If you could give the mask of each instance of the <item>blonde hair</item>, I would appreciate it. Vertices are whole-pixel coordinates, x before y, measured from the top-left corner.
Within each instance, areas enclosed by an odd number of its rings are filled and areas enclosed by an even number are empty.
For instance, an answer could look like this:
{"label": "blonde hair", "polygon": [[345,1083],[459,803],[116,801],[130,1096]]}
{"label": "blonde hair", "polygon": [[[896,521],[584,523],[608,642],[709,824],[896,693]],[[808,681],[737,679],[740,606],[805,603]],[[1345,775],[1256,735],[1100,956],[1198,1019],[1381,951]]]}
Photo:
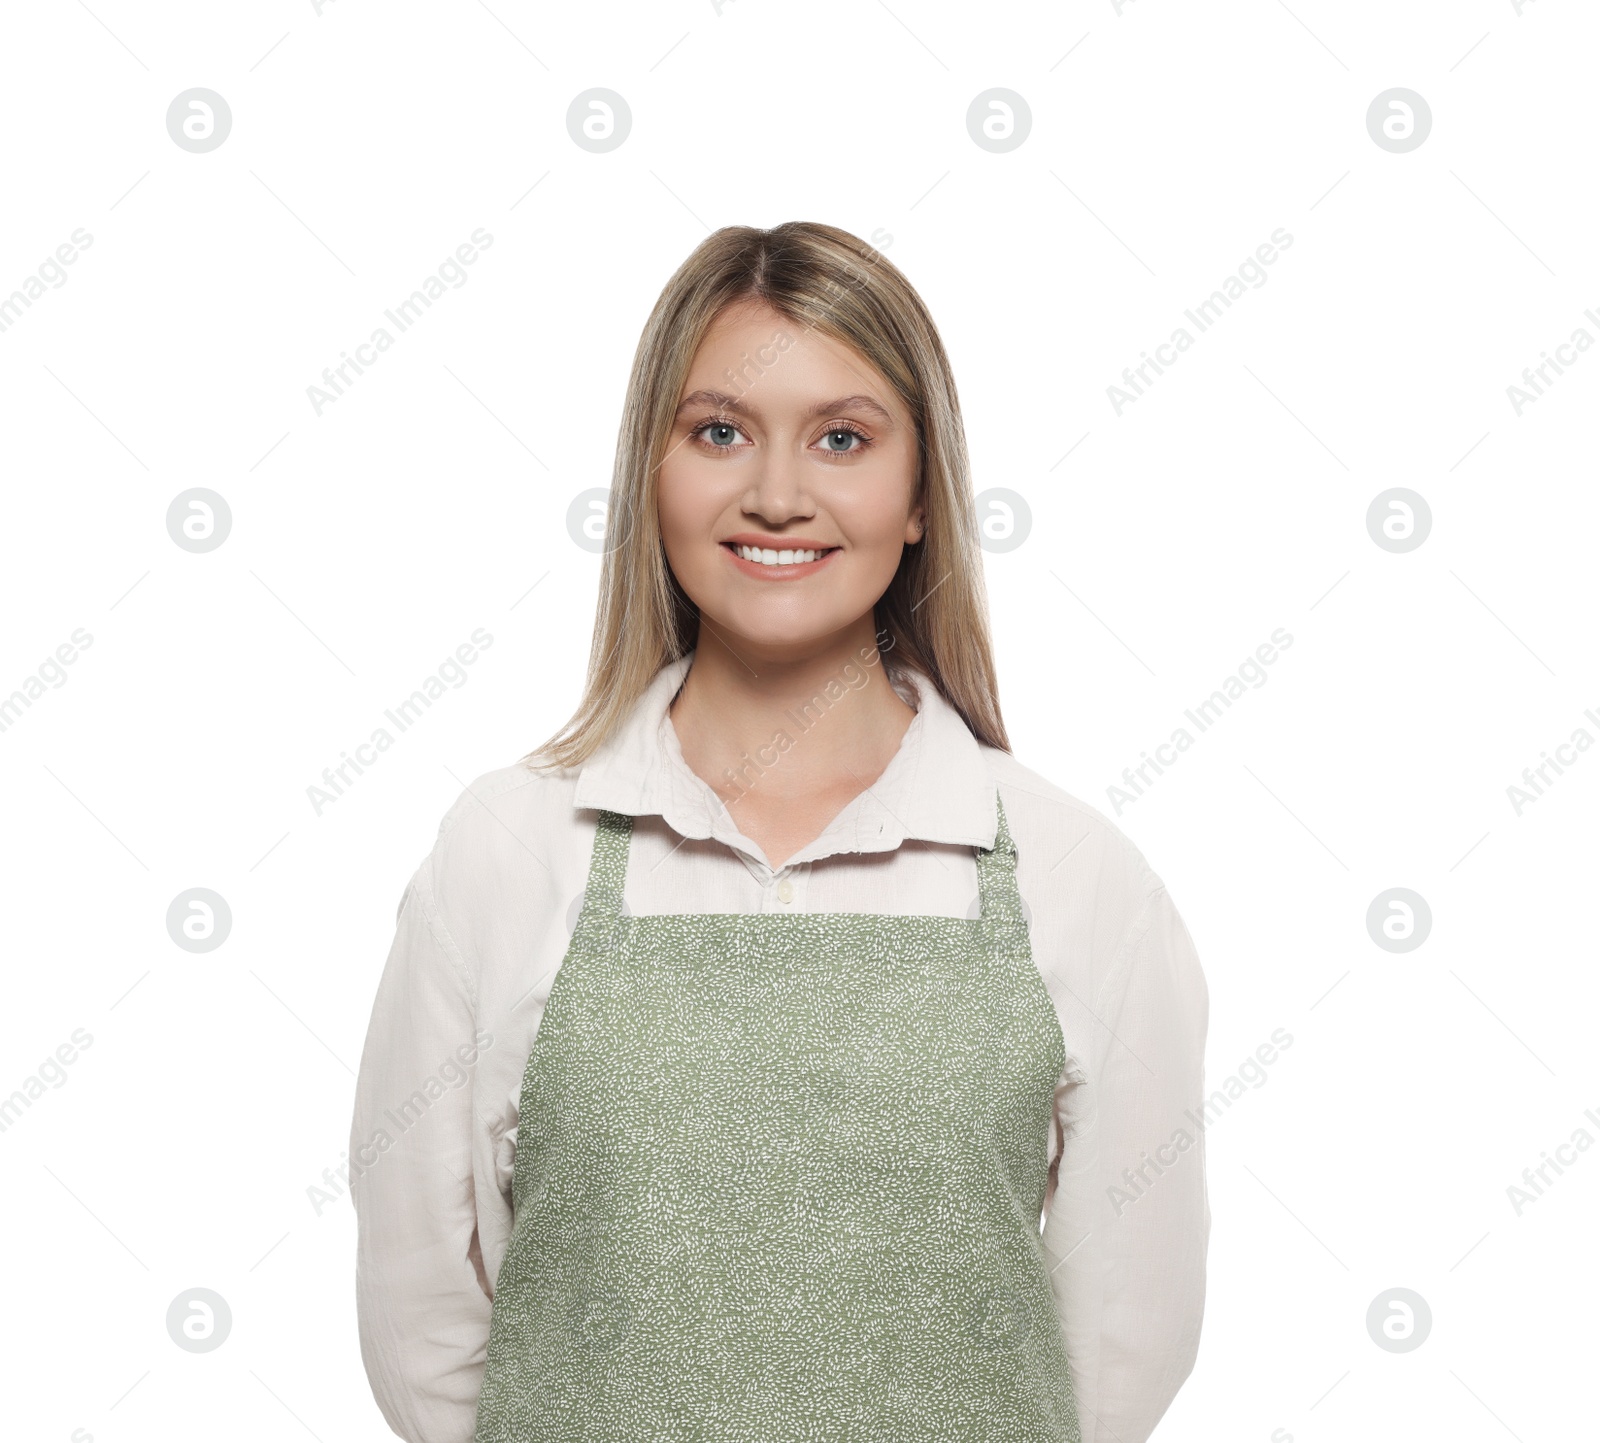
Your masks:
{"label": "blonde hair", "polygon": [[932,318],[906,277],[875,249],[840,227],[794,220],[766,230],[745,226],[721,227],[698,246],[667,282],[646,323],[635,353],[615,455],[605,550],[584,695],[574,715],[556,735],[521,760],[535,768],[580,766],[620,726],[661,668],[697,645],[698,612],[668,567],[659,526],[656,485],[682,391],[700,342],[717,317],[734,303],[757,301],[858,351],[888,380],[914,420],[920,461],[913,503],[924,507],[924,535],[906,547],[896,574],[873,610],[880,648],[927,678],[980,742],[1010,751],[999,706],[967,452],[953,373]]}

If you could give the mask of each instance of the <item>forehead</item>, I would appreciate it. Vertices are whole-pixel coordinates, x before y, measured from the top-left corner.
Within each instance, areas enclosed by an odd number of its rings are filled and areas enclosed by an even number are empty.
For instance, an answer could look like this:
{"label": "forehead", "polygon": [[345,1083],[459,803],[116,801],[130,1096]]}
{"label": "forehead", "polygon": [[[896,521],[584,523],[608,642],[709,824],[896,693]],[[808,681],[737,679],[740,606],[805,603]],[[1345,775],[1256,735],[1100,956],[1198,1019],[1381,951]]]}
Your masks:
{"label": "forehead", "polygon": [[854,347],[775,310],[765,302],[749,299],[727,306],[714,320],[699,345],[680,394],[683,399],[700,390],[739,394],[748,410],[811,403],[824,396],[862,395],[875,399],[896,419],[904,413],[892,386],[877,368]]}

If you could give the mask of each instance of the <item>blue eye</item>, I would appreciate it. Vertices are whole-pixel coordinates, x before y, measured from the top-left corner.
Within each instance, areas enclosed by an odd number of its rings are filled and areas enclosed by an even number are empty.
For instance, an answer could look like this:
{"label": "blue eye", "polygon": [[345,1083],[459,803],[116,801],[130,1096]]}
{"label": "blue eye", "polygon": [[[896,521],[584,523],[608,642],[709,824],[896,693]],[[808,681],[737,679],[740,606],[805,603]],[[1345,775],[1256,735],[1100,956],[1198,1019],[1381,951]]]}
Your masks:
{"label": "blue eye", "polygon": [[734,449],[735,438],[742,437],[742,433],[733,423],[722,420],[710,420],[701,425],[691,434],[696,437],[705,437],[704,444],[715,450],[724,451]]}
{"label": "blue eye", "polygon": [[[712,418],[702,422],[690,432],[690,437],[706,449],[721,453],[729,452],[742,444],[748,444],[748,439],[736,424],[723,418]],[[836,425],[823,434],[820,449],[831,459],[841,459],[869,448],[873,443],[867,435],[852,425]]]}

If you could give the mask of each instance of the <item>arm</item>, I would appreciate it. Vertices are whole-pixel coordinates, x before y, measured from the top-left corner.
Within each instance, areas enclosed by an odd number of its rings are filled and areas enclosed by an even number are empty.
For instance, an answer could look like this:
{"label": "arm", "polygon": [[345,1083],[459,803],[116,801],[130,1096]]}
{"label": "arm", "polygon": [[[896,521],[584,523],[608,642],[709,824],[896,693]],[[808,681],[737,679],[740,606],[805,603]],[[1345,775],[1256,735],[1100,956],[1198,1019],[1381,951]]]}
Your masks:
{"label": "arm", "polygon": [[1101,989],[1094,1011],[1102,1025],[1103,1047],[1093,1072],[1065,1080],[1059,1094],[1066,1139],[1046,1226],[1045,1242],[1076,1382],[1084,1443],[1145,1443],[1193,1367],[1200,1334],[1209,1225],[1200,1112],[1208,994],[1193,943],[1165,888],[1153,875]]}
{"label": "arm", "polygon": [[467,1443],[474,1431],[476,1400],[485,1361],[491,1302],[479,1255],[472,1161],[473,1111],[472,1067],[477,1048],[470,974],[438,912],[431,887],[431,857],[415,874],[401,902],[396,931],[373,1006],[358,1076],[350,1146],[351,1194],[358,1220],[356,1284],[361,1353],[375,1399],[391,1429],[408,1443]]}

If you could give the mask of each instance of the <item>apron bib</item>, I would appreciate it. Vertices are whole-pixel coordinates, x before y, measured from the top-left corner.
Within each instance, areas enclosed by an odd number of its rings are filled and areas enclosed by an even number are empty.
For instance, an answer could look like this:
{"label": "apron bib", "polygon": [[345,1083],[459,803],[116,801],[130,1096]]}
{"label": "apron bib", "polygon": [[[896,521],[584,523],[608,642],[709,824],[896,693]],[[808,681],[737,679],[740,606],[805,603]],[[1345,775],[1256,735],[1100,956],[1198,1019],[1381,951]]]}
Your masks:
{"label": "apron bib", "polygon": [[524,1073],[513,1175],[513,1226],[496,1285],[473,1443],[1080,1443],[1075,1398],[1039,1230],[1055,1091],[1066,1049],[1054,1009],[1034,962],[1015,881],[1016,853],[998,797],[996,846],[978,852],[980,918],[841,914],[624,915],[621,909],[632,817],[601,811],[580,918],[548,999]]}

